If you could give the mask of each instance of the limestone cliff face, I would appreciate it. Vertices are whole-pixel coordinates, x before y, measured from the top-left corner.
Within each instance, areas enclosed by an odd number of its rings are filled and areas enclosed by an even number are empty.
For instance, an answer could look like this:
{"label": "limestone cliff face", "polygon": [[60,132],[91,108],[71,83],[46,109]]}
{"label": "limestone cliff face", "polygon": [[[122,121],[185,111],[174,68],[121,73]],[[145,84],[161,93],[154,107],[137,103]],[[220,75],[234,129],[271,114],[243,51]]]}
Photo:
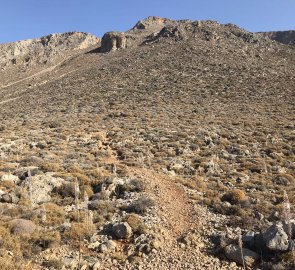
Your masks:
{"label": "limestone cliff face", "polygon": [[79,32],[69,32],[62,34],[53,34],[36,39],[27,40],[21,41],[5,44],[0,44],[0,67],[4,69],[14,65],[23,66],[31,66],[35,64],[44,64],[54,62],[58,56],[65,55],[74,51],[84,49],[99,44],[100,39],[91,34]]}
{"label": "limestone cliff face", "polygon": [[103,35],[101,46],[101,52],[107,52],[116,50],[126,48],[127,44],[127,40],[125,34],[120,32],[109,32]]}

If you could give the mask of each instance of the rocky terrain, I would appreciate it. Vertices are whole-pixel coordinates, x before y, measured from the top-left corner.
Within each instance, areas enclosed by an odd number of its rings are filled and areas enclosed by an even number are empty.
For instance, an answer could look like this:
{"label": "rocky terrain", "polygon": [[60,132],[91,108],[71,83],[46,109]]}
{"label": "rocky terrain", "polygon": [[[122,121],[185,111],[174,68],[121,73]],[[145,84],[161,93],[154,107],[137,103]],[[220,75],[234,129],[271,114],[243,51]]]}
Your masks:
{"label": "rocky terrain", "polygon": [[[1,46],[0,101],[1,122],[0,127],[0,261],[1,269],[240,269],[294,269],[294,257],[295,221],[293,217],[295,203],[294,194],[295,153],[294,99],[295,47],[278,43],[258,33],[251,33],[232,24],[223,25],[213,21],[176,21],[155,17],[150,17],[139,22],[127,32],[107,32],[101,40],[87,34],[74,33],[51,37],[29,42],[37,48],[35,54],[23,42]],[[22,44],[22,53],[17,58],[19,45]],[[24,59],[31,54],[27,65]]]}
{"label": "rocky terrain", "polygon": [[283,31],[265,32],[260,33],[264,36],[281,43],[289,45],[295,45],[295,31],[293,30],[289,30],[291,31]]}
{"label": "rocky terrain", "polygon": [[99,43],[100,39],[90,34],[79,32],[68,32],[70,33],[58,34],[53,34],[36,39],[28,40],[5,44],[0,44],[0,66],[3,70],[11,65],[22,66],[30,67],[31,65],[42,64],[47,64],[56,61],[58,56],[65,57],[68,52],[72,53],[73,50],[79,50],[83,49],[88,48]]}

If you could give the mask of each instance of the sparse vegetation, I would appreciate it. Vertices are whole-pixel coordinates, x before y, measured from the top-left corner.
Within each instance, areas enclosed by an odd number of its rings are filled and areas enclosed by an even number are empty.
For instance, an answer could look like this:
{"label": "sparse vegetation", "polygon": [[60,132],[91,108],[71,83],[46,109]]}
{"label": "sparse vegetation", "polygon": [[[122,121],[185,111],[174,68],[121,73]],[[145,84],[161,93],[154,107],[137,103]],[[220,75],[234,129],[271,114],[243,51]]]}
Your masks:
{"label": "sparse vegetation", "polygon": [[[261,234],[272,224],[286,222],[289,230],[278,228],[280,235],[288,234],[287,243],[295,240],[290,228],[295,206],[294,186],[295,182],[294,133],[294,49],[290,46],[284,46],[229,24],[221,25],[215,22],[173,22],[152,18],[140,23],[125,35],[113,34],[122,43],[116,43],[120,50],[106,54],[71,50],[67,55],[57,54],[47,63],[30,63],[24,66],[16,58],[13,65],[7,65],[1,70],[0,112],[1,117],[0,132],[0,269],[33,269],[32,262],[47,268],[61,269],[64,262],[58,258],[48,258],[48,252],[62,257],[66,254],[75,257],[79,252],[79,264],[88,260],[89,266],[98,258],[105,269],[111,269],[116,262],[122,269],[126,258],[132,264],[144,257],[153,269],[170,268],[184,269],[191,265],[197,269],[201,261],[209,267],[236,269],[224,260],[224,254],[218,259],[206,254],[207,250],[213,250],[215,255],[224,251],[224,245],[207,247],[209,237],[222,235],[224,243],[237,245],[245,260],[247,256],[241,252],[245,247],[262,254],[265,265],[280,264],[286,268],[294,265],[294,249],[284,247],[279,250],[268,250]],[[113,224],[125,222],[132,228],[127,238],[113,239],[110,230]],[[29,231],[32,226],[21,228],[27,233],[19,233],[11,221],[21,219],[35,225],[35,230]],[[249,243],[243,237],[248,231],[255,241]],[[283,214],[286,204],[285,191],[288,196],[288,216]],[[181,238],[178,249],[174,246],[176,238]],[[236,243],[236,230],[243,233]],[[160,261],[162,254],[169,254],[169,258]],[[148,260],[155,257],[156,267]],[[200,251],[198,259],[191,251]],[[264,248],[254,246],[260,241]],[[31,181],[37,175],[38,181]]]}

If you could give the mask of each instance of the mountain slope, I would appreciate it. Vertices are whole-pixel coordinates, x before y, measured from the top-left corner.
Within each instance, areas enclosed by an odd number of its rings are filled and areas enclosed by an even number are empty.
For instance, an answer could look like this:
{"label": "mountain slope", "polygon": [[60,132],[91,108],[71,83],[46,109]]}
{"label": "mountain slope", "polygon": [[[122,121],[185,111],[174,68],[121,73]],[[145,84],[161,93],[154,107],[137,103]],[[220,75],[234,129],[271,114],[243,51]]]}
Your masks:
{"label": "mountain slope", "polygon": [[[59,247],[38,251],[32,257],[44,268],[52,253],[58,259],[63,256],[77,260],[77,250],[82,250],[82,256],[89,265],[97,259],[105,269],[215,269],[240,269],[235,263],[228,262],[223,254],[232,259],[224,247],[237,243],[239,233],[245,234],[252,229],[261,240],[260,232],[282,217],[283,190],[288,192],[292,209],[294,205],[294,167],[295,48],[277,43],[231,24],[223,25],[213,21],[176,21],[155,17],[150,17],[137,23],[135,27],[125,33],[111,32],[102,37],[101,45],[81,51],[62,60],[43,65],[41,69],[33,66],[17,73],[18,63],[0,74],[2,85],[0,89],[1,141],[1,174],[19,175],[19,166],[23,170],[29,166],[39,167],[37,175],[61,178],[69,185],[79,181],[79,187],[90,194],[89,209],[80,211],[82,217],[90,209],[94,214],[95,234],[85,238],[79,249],[73,229],[79,221],[75,215],[74,194],[69,187],[63,192],[57,188],[52,190],[50,203],[56,204],[60,212],[64,211],[65,218],[59,223],[41,225],[48,231],[53,224],[61,236]],[[129,239],[117,239],[110,231],[113,225],[128,220],[129,210],[145,223],[149,229],[138,236],[138,231]],[[42,203],[30,208],[19,191],[19,202],[2,203],[1,208],[24,209],[30,214],[15,213],[16,218],[29,218],[37,222]],[[262,247],[264,265],[280,263],[282,252],[275,250],[277,256]],[[117,248],[104,251],[106,238],[115,242]],[[248,261],[250,270],[259,264],[260,256]],[[145,189],[139,184],[128,186],[135,179],[147,183]],[[2,185],[3,192],[15,193]],[[10,222],[11,212],[3,222]],[[95,244],[99,245],[93,250],[88,249]],[[28,182],[28,174],[22,177]],[[215,247],[209,238],[215,239]],[[145,196],[154,200],[154,205]],[[250,247],[260,254],[257,248]]]}
{"label": "mountain slope", "polygon": [[291,45],[295,45],[295,31],[293,30],[289,30],[291,31],[281,31],[267,32],[263,32],[261,33],[262,35],[271,39],[279,42],[284,44]]}

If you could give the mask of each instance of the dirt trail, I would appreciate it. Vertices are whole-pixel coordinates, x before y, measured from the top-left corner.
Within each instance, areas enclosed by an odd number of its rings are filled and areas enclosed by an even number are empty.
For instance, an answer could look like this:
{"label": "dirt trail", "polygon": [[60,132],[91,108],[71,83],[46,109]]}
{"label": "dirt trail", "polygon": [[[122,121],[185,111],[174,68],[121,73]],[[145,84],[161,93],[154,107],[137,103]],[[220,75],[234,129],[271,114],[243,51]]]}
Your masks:
{"label": "dirt trail", "polygon": [[149,190],[154,196],[157,204],[159,207],[161,214],[167,221],[169,227],[167,229],[172,233],[174,237],[177,237],[191,228],[192,228],[192,224],[196,225],[197,220],[193,207],[189,202],[186,194],[182,187],[172,180],[169,176],[159,173],[143,168],[129,168],[130,174],[149,182],[150,189]]}
{"label": "dirt trail", "polygon": [[[128,167],[128,175],[134,177],[144,180],[144,182],[148,182],[148,191],[154,198],[159,209],[159,215],[167,221],[167,228],[171,236],[176,239],[182,234],[186,232],[193,227],[197,226],[197,217],[193,205],[189,201],[187,195],[182,187],[178,184],[170,177],[162,173],[156,172],[153,170],[145,168]],[[120,162],[117,158],[116,152],[109,148],[109,163],[120,164]]]}
{"label": "dirt trail", "polygon": [[0,89],[4,89],[17,84],[39,76],[53,71],[54,70],[58,67],[65,63],[67,61],[73,58],[71,57],[67,57],[69,58],[66,58],[54,65],[44,69],[40,71],[22,79],[9,83],[5,85],[0,86]]}
{"label": "dirt trail", "polygon": [[217,258],[209,254],[204,250],[207,244],[203,235],[203,230],[210,222],[214,217],[207,209],[191,202],[183,187],[167,175],[151,170],[144,168],[133,168],[128,168],[129,176],[140,178],[148,182],[150,188],[147,190],[155,200],[159,210],[158,215],[166,220],[164,229],[168,234],[168,238],[166,238],[161,250],[143,262],[143,268],[138,268],[134,266],[123,268],[128,270],[143,269],[159,269],[163,270],[178,269],[203,270],[227,270],[242,269],[234,265],[230,265],[230,263],[225,261],[221,261]]}
{"label": "dirt trail", "polygon": [[17,81],[12,82],[8,84],[1,86],[0,89],[4,89],[8,87],[12,86],[19,83],[36,77],[45,73],[51,72],[52,71],[59,65],[64,61],[61,62],[55,65],[48,68],[45,68],[45,69],[30,76],[24,78]]}

